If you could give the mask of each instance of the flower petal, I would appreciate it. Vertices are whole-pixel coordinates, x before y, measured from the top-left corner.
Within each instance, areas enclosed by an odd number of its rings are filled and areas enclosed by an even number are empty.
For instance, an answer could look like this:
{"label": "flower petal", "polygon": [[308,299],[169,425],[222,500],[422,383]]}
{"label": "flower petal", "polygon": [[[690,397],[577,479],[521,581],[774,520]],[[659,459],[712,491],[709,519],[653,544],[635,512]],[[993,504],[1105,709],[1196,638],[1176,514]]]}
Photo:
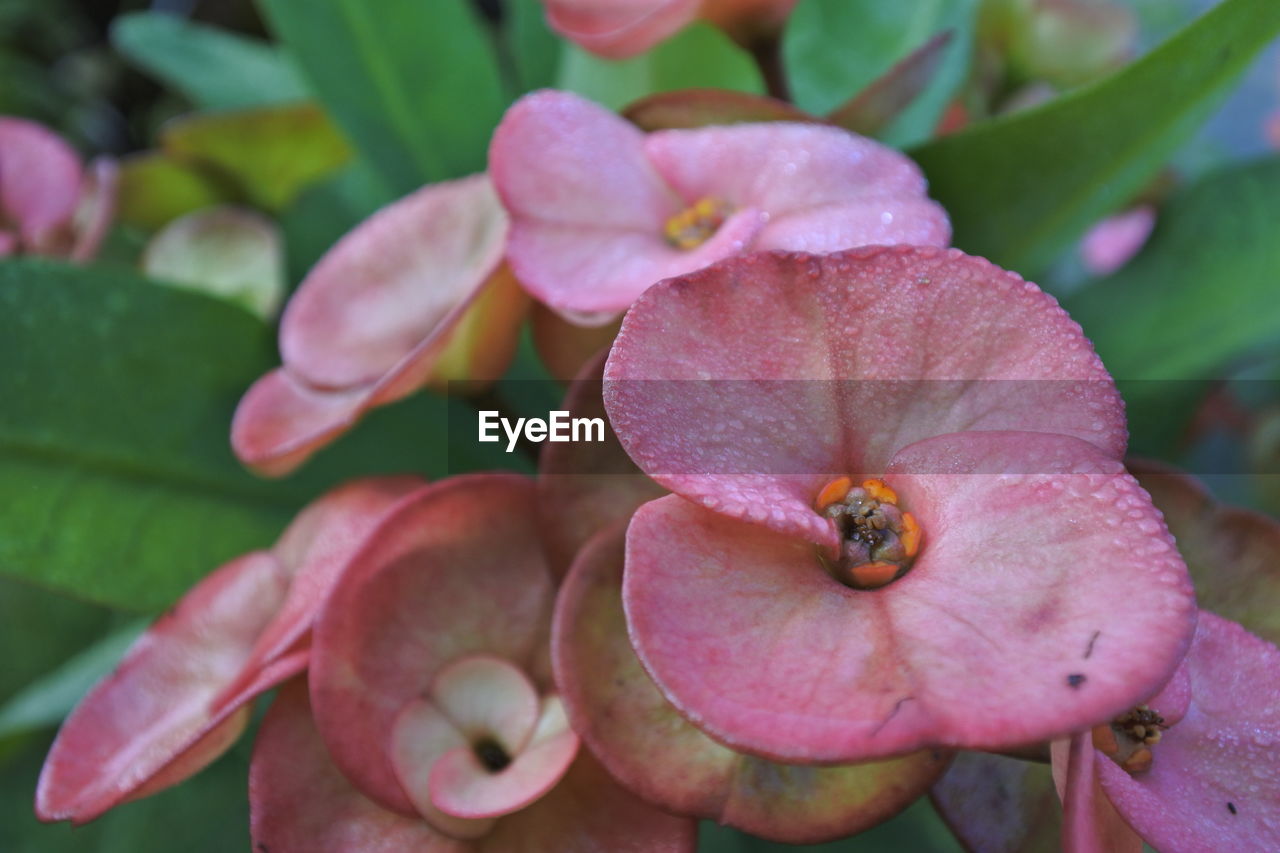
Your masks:
{"label": "flower petal", "polygon": [[1056,850],[1059,846],[1061,827],[1059,800],[1049,767],[1040,763],[980,752],[961,752],[955,758],[947,772],[933,787],[930,795],[933,805],[965,849],[987,853],[1025,853]]}
{"label": "flower petal", "polygon": [[556,785],[568,770],[578,751],[579,738],[573,731],[567,729],[518,754],[509,766],[498,772],[491,771],[482,765],[470,745],[452,750],[434,764],[430,778],[431,800],[441,811],[460,818],[473,819],[506,815],[525,807],[543,796]]}
{"label": "flower petal", "polygon": [[552,586],[537,537],[532,481],[513,475],[465,475],[428,487],[400,503],[352,559],[323,609],[314,632],[311,687],[316,720],[337,765],[363,792],[391,808],[410,815],[414,810],[395,777],[386,748],[394,720],[408,701],[426,693],[439,669],[462,656],[480,653],[502,656],[538,680],[548,628]]}
{"label": "flower petal", "polygon": [[488,819],[471,820],[456,817],[440,811],[432,801],[429,784],[433,766],[446,754],[456,749],[471,749],[470,743],[449,718],[426,699],[413,699],[402,710],[393,724],[389,749],[390,758],[398,780],[419,814],[435,828],[451,837],[467,839],[483,836],[492,828],[493,821]]}
{"label": "flower petal", "polygon": [[[275,683],[257,676],[234,696],[222,695],[241,676],[256,639],[284,598],[288,578],[270,553],[255,552],[228,563],[196,586],[171,610],[138,639],[115,672],[97,685],[68,717],[52,747],[39,781],[36,809],[41,819],[86,822],[128,799],[159,788],[150,784],[163,773],[171,784],[207,765],[230,745],[247,723],[246,701]],[[276,682],[297,673],[297,658],[271,672]],[[181,761],[183,773],[165,773]]]}
{"label": "flower petal", "polygon": [[1093,748],[1091,733],[1086,732],[1070,737],[1068,749],[1067,770],[1063,794],[1063,821],[1062,848],[1065,853],[1140,853],[1143,849],[1143,841],[1117,812],[1100,786],[1095,768],[1095,762],[1112,763]]}
{"label": "flower petal", "polygon": [[70,224],[81,196],[83,179],[79,157],[71,147],[53,132],[34,122],[8,117],[0,117],[0,213],[3,219],[16,222],[21,240],[31,252],[45,253],[58,236],[57,232]]}
{"label": "flower petal", "polygon": [[284,685],[264,720],[257,739],[250,768],[249,793],[251,812],[251,832],[255,850],[268,850],[274,853],[397,853],[463,853],[474,848],[441,835],[420,819],[405,817],[383,809],[356,790],[332,763],[309,712],[306,683],[300,679]]}
{"label": "flower petal", "polygon": [[623,525],[614,525],[585,546],[558,598],[553,639],[557,677],[578,732],[615,777],[649,801],[675,813],[716,820],[756,835],[790,843],[814,843],[855,834],[895,814],[920,796],[946,766],[948,757],[928,750],[897,759],[843,767],[819,767],[779,764],[737,753],[713,741],[679,715],[645,673],[628,640],[622,603]]}
{"label": "flower petal", "polygon": [[602,352],[585,367],[569,389],[561,408],[573,417],[600,418],[604,424],[604,441],[549,443],[542,450],[539,460],[537,508],[551,567],[557,577],[563,577],[581,548],[592,536],[615,521],[626,518],[644,502],[665,494],[665,490],[641,473],[628,458],[609,424],[601,396],[601,379],[606,353]]}
{"label": "flower petal", "polygon": [[649,289],[627,314],[605,371],[605,401],[612,423],[631,458],[658,483],[709,508],[817,542],[833,543],[831,525],[812,510],[812,501],[825,481],[854,472],[878,474],[896,450],[922,438],[963,430],[1031,430],[1079,436],[1118,458],[1126,442],[1122,405],[1113,383],[1079,328],[1050,297],[1017,276],[951,249],[875,247],[823,256],[765,253],[737,258]]}
{"label": "flower petal", "polygon": [[449,720],[469,738],[492,737],[510,754],[519,753],[531,738],[540,716],[540,703],[536,688],[519,668],[504,660],[490,655],[474,655],[456,660],[445,666],[436,674],[430,689],[432,701]]}
{"label": "flower petal", "polygon": [[1161,850],[1280,849],[1280,654],[1280,650],[1234,623],[1202,610],[1195,637],[1184,663],[1191,687],[1191,704],[1185,716],[1165,732],[1155,749],[1151,770],[1133,777],[1099,753],[1096,760],[1102,787],[1121,815],[1153,846]]}
{"label": "flower petal", "polygon": [[[904,155],[884,145],[839,128],[813,123],[770,122],[651,133],[645,140],[645,152],[661,176],[685,199],[718,198],[737,207],[768,211],[769,223],[761,233],[758,248],[829,252],[872,244],[906,243],[945,246],[950,242],[950,228],[944,209],[925,198],[926,183],[918,167]],[[793,215],[801,220],[795,227],[785,228]]]}
{"label": "flower petal", "polygon": [[290,301],[281,322],[280,345],[285,364],[297,377],[318,388],[343,388],[375,382],[428,339],[443,336],[501,263],[507,220],[486,175],[475,176],[427,186],[377,212],[340,240],[314,267]]}
{"label": "flower petal", "polygon": [[547,20],[552,29],[584,49],[607,58],[620,59],[644,52],[680,29],[694,18],[699,8],[700,0],[546,0]]}
{"label": "flower petal", "polygon": [[922,551],[908,574],[881,590],[856,592],[824,573],[812,545],[699,509],[676,497],[661,498],[637,510],[627,537],[626,607],[632,639],[646,668],[672,702],[716,739],[736,748],[780,760],[846,762],[895,755],[927,745],[996,749],[1053,737],[1116,715],[1152,694],[1172,673],[1189,640],[1195,610],[1184,568],[1146,495],[1116,462],[1082,440],[1032,433],[967,433],[924,441],[896,456],[886,481],[925,530]]}

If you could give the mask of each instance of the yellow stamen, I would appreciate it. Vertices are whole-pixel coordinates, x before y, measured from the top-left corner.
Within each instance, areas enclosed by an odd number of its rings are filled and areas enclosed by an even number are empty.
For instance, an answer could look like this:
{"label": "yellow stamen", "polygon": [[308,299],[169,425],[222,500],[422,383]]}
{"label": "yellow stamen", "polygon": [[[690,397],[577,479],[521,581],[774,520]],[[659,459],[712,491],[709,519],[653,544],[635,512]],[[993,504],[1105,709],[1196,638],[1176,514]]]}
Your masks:
{"label": "yellow stamen", "polygon": [[702,245],[715,234],[731,212],[731,207],[725,202],[712,198],[703,198],[690,207],[670,217],[664,225],[664,237],[673,247],[683,250],[692,250]]}
{"label": "yellow stamen", "polygon": [[831,481],[821,490],[815,502],[815,508],[820,512],[830,505],[842,502],[852,487],[852,479],[846,476]]}
{"label": "yellow stamen", "polygon": [[922,536],[921,527],[912,514],[904,512],[902,518],[903,530],[900,537],[907,558],[913,558],[918,552]]}
{"label": "yellow stamen", "polygon": [[898,497],[895,491],[892,489],[880,479],[869,479],[862,482],[861,487],[867,491],[871,497],[882,502],[896,505],[898,502]]}

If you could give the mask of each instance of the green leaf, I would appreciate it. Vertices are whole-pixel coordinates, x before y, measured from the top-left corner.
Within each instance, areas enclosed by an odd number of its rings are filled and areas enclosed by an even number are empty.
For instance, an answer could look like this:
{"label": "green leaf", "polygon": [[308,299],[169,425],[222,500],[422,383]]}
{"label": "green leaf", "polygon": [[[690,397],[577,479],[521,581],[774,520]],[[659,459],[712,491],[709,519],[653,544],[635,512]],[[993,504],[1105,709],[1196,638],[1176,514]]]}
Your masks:
{"label": "green leaf", "polygon": [[1227,0],[1140,60],[1102,81],[1028,111],[981,124],[961,133],[937,140],[912,152],[930,179],[930,194],[949,210],[955,230],[954,245],[1031,276],[1039,273],[1092,223],[1114,210],[1136,193],[1216,106],[1251,59],[1280,29],[1280,5],[1273,0]]}
{"label": "green leaf", "polygon": [[646,53],[621,61],[612,61],[597,57],[571,44],[566,44],[557,85],[613,109],[619,109],[638,99],[654,93],[693,88],[727,89],[757,94],[764,93],[764,83],[751,57],[718,29],[706,23],[695,23]]}
{"label": "green leaf", "polygon": [[508,18],[503,36],[517,77],[516,84],[522,92],[553,85],[561,53],[561,43],[547,25],[543,0],[508,0],[505,7]]}
{"label": "green leaf", "polygon": [[252,380],[278,364],[271,331],[245,311],[202,295],[155,285],[127,271],[71,267],[44,261],[25,260],[0,263],[0,400],[0,506],[0,573],[125,609],[156,610],[170,603],[196,580],[233,556],[270,545],[297,508],[340,480],[379,473],[420,471],[436,477],[448,472],[512,464],[491,445],[448,441],[448,403],[426,393],[373,413],[358,429],[312,461],[300,474],[283,481],[262,481],[245,472],[229,452],[228,431],[233,408]]}
{"label": "green leaf", "polygon": [[347,142],[317,105],[309,102],[241,110],[195,114],[170,122],[161,133],[160,144],[165,153],[177,161],[197,164],[231,178],[249,201],[267,210],[278,210],[291,202],[302,188],[332,174],[351,160],[352,152]]}
{"label": "green leaf", "polygon": [[374,4],[365,0],[260,0],[260,5],[275,33],[299,64],[311,87],[368,161],[381,171],[396,194],[403,194],[424,183],[484,170],[489,134],[501,116],[506,100],[489,36],[465,0],[383,0]]}
{"label": "green leaf", "polygon": [[1110,371],[1119,378],[1129,380],[1190,380],[1220,377],[1230,362],[1261,344],[1280,340],[1280,299],[1276,299],[1280,247],[1280,159],[1271,159],[1223,171],[1179,192],[1163,206],[1155,233],[1142,253],[1112,277],[1097,281],[1063,301],[1065,306],[1084,327]]}
{"label": "green leaf", "polygon": [[136,65],[170,87],[182,93],[196,106],[203,109],[239,108],[305,99],[309,94],[292,64],[276,49],[265,43],[160,12],[138,12],[118,17],[111,28],[111,41],[117,50]]}
{"label": "green leaf", "polygon": [[965,78],[969,66],[976,0],[918,0],[912,3],[886,3],[879,0],[802,0],[790,17],[783,37],[783,57],[796,105],[812,113],[824,115],[849,100],[940,33],[950,31],[953,35],[934,77],[918,98],[884,131],[883,139],[897,146],[909,145],[928,138],[947,104]]}
{"label": "green leaf", "polygon": [[130,155],[122,160],[120,166],[117,217],[120,221],[148,231],[157,230],[182,215],[224,201],[241,201],[241,191],[231,179],[194,163],[177,162],[157,150]]}
{"label": "green leaf", "polygon": [[139,620],[106,636],[50,672],[45,674],[8,700],[0,709],[0,741],[41,729],[57,727],[94,684],[115,668],[128,648],[146,627],[146,623]]}
{"label": "green leaf", "polygon": [[0,669],[0,704],[4,703],[38,677],[58,666],[102,636],[111,627],[114,614],[108,609],[56,594],[29,584],[6,578],[0,578],[0,649],[4,649],[5,663]]}

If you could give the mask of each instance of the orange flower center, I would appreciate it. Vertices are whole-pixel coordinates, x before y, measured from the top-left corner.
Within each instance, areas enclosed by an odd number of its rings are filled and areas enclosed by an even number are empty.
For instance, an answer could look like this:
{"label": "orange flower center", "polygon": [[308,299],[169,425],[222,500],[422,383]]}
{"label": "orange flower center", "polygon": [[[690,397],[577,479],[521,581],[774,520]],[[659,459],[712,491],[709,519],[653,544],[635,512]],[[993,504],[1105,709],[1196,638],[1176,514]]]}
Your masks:
{"label": "orange flower center", "polygon": [[683,250],[692,250],[702,245],[716,233],[732,211],[731,206],[726,202],[713,198],[703,198],[691,206],[669,218],[664,225],[664,235],[668,243],[674,247]]}
{"label": "orange flower center", "polygon": [[1095,727],[1092,732],[1093,745],[1109,757],[1131,775],[1141,774],[1149,770],[1153,762],[1153,747],[1161,741],[1163,731],[1169,728],[1161,714],[1144,704],[1132,709],[1109,723]]}
{"label": "orange flower center", "polygon": [[841,535],[841,554],[834,560],[822,557],[825,567],[838,580],[854,589],[879,589],[907,573],[921,546],[922,531],[914,516],[900,508],[897,493],[880,479],[869,479],[856,486],[848,476],[829,482],[820,492],[815,502],[816,509],[834,522]]}

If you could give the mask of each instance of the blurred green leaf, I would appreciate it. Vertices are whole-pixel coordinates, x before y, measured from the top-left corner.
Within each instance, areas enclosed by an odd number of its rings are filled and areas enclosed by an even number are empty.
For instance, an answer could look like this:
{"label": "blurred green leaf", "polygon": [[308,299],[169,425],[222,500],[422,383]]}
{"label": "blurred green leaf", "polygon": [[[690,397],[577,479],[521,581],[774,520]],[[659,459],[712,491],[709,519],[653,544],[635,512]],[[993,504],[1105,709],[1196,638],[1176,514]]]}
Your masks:
{"label": "blurred green leaf", "polygon": [[148,231],[157,230],[182,215],[224,201],[242,201],[241,192],[232,180],[194,164],[179,162],[158,151],[150,151],[129,156],[121,161],[117,207],[117,217],[120,221]]}
{"label": "blurred green leaf", "polygon": [[505,6],[507,17],[504,35],[515,72],[517,86],[522,92],[553,85],[561,53],[561,42],[549,28],[546,22],[545,8],[541,0],[508,0]]}
{"label": "blurred green leaf", "polygon": [[691,88],[718,88],[759,94],[764,92],[764,83],[751,57],[718,29],[706,23],[695,23],[646,53],[621,61],[612,61],[597,57],[571,44],[565,46],[557,85],[614,109],[619,109],[638,99],[654,93]]}
{"label": "blurred green leaf", "polygon": [[358,159],[333,176],[306,189],[282,214],[280,220],[285,235],[286,263],[289,281],[300,282],[306,273],[332,245],[348,231],[376,210],[394,199],[393,194],[384,186],[380,176],[362,159]]}
{"label": "blurred green leaf", "polygon": [[161,148],[173,159],[213,169],[231,178],[250,202],[268,210],[278,210],[292,201],[301,188],[335,172],[351,159],[352,153],[346,141],[318,106],[309,102],[231,111],[196,114],[170,122],[161,133]]}
{"label": "blurred green leaf", "polygon": [[138,12],[117,17],[111,28],[111,40],[116,49],[136,65],[169,87],[180,92],[200,109],[225,109],[249,107],[305,99],[309,94],[292,64],[275,48],[265,43],[160,12]]}
{"label": "blurred green leaf", "polygon": [[1162,208],[1157,228],[1143,253],[1113,276],[1095,282],[1063,302],[1090,336],[1110,371],[1119,378],[1137,380],[1187,380],[1220,377],[1228,363],[1264,342],[1280,340],[1280,299],[1276,299],[1280,252],[1280,158],[1223,170],[1178,193]]}
{"label": "blurred green leaf", "polygon": [[977,0],[921,0],[911,3],[887,3],[876,0],[802,0],[790,17],[783,37],[783,56],[796,105],[822,116],[849,100],[940,33],[950,31],[953,36],[929,85],[885,130],[881,137],[899,147],[927,139],[968,72]]}
{"label": "blurred green leaf", "polygon": [[1161,167],[1179,143],[1186,139],[1215,107],[1253,56],[1280,31],[1280,5],[1273,0],[1227,0],[1140,60],[1107,79],[1036,108],[982,124],[952,136],[942,138],[912,152],[930,179],[930,194],[949,210],[955,230],[954,245],[1031,276],[1037,274],[1095,221],[1124,203]]}
{"label": "blurred green leaf", "polygon": [[4,703],[45,672],[58,666],[96,640],[111,627],[114,614],[106,608],[65,597],[26,583],[6,578],[0,578],[0,675],[0,704]]}
{"label": "blurred green leaf", "polygon": [[40,260],[0,262],[0,399],[0,503],[0,573],[126,609],[155,610],[168,604],[199,578],[233,556],[269,544],[299,506],[347,477],[418,470],[431,475],[512,464],[495,446],[448,440],[448,403],[426,393],[373,413],[359,428],[286,481],[262,481],[245,472],[231,455],[227,436],[233,407],[251,382],[278,363],[269,329],[240,309],[199,294],[161,287],[126,271],[77,268]]}
{"label": "blurred green leaf", "polygon": [[384,0],[375,4],[362,0],[260,0],[259,4],[272,27],[301,68],[312,89],[370,163],[380,170],[394,191],[403,194],[424,183],[484,170],[489,133],[498,121],[506,101],[490,39],[466,0]]}
{"label": "blurred green leaf", "polygon": [[[27,686],[0,707],[0,740],[59,725],[66,716],[95,683],[114,668],[132,643],[146,627],[146,623],[138,621],[108,635]],[[47,627],[39,636],[49,633]]]}
{"label": "blurred green leaf", "polygon": [[185,853],[225,853],[250,849],[247,787],[249,742],[247,737],[227,755],[188,781],[155,796],[121,806],[89,825],[73,828],[65,824],[52,826],[39,823],[32,812],[37,775],[49,743],[46,739],[35,740],[0,768],[0,849],[9,853],[138,853],[181,850]]}

